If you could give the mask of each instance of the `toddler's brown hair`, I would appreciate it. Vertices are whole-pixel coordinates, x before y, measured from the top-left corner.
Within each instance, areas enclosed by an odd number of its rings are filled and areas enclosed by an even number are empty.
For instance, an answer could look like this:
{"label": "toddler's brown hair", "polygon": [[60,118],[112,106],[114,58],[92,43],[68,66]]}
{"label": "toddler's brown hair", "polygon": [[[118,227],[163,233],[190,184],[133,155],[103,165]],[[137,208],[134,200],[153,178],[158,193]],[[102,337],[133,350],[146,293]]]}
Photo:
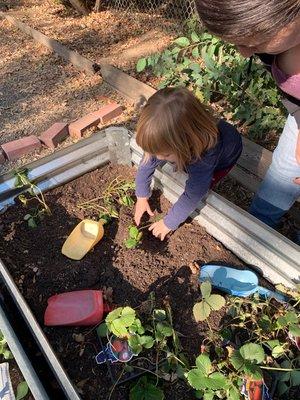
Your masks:
{"label": "toddler's brown hair", "polygon": [[137,126],[136,142],[146,153],[144,158],[145,162],[152,155],[166,154],[171,153],[175,155],[178,170],[183,170],[186,165],[200,158],[202,154],[216,145],[218,138],[218,134],[217,119],[213,116],[212,112],[195,97],[191,91],[186,88],[174,88],[168,87],[158,91],[152,96],[149,99],[142,111]]}

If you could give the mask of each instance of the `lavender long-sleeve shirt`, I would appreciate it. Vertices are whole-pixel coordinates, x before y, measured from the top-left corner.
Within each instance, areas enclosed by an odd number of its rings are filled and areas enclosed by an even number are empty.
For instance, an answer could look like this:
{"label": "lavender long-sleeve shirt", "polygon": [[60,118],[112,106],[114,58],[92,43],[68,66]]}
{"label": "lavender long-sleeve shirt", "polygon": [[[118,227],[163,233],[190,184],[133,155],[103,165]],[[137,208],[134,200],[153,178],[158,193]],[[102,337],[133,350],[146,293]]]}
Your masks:
{"label": "lavender long-sleeve shirt", "polygon": [[[202,158],[188,165],[186,169],[188,176],[185,187],[185,191],[171,208],[164,219],[164,223],[169,229],[174,230],[196,209],[198,203],[210,188],[214,172],[220,170],[225,169],[234,165],[241,154],[242,148],[242,141],[239,132],[231,125],[223,120],[220,120],[218,124],[219,134],[219,138],[216,146],[205,153]],[[166,161],[159,160],[155,157],[151,157],[146,163],[141,162],[138,169],[136,177],[136,197],[150,197],[150,188],[152,177],[157,167],[164,164]]]}

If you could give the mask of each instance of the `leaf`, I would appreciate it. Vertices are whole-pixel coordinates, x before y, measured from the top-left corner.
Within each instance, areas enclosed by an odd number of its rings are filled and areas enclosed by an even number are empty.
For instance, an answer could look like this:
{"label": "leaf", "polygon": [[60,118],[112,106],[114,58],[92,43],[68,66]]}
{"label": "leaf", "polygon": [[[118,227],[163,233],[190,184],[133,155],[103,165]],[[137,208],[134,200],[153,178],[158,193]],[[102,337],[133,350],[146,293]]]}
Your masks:
{"label": "leaf", "polygon": [[289,390],[289,387],[283,382],[279,382],[277,388],[277,395],[280,396],[281,396]]}
{"label": "leaf", "polygon": [[28,393],[29,390],[28,387],[27,383],[24,381],[20,383],[19,383],[17,387],[17,389],[16,400],[20,400],[24,398]]}
{"label": "leaf", "polygon": [[216,390],[221,389],[223,389],[227,382],[227,380],[225,376],[222,373],[218,372],[213,372],[207,379],[206,377],[207,381],[208,388]]}
{"label": "leaf", "polygon": [[190,68],[193,72],[197,73],[200,73],[201,72],[201,68],[199,64],[197,63],[191,63],[189,66],[189,70]]}
{"label": "leaf", "polygon": [[195,46],[192,51],[192,55],[194,58],[198,58],[200,57],[199,48],[198,46]]}
{"label": "leaf", "polygon": [[205,376],[203,374],[199,369],[193,369],[189,371],[187,375],[187,379],[189,383],[194,389],[198,390],[205,389],[206,387],[204,383]]}
{"label": "leaf", "polygon": [[137,355],[142,351],[142,345],[140,343],[140,339],[138,335],[130,335],[128,339],[128,343],[133,353]]}
{"label": "leaf", "polygon": [[236,350],[230,358],[230,361],[234,368],[238,371],[239,371],[243,368],[244,364],[244,360],[242,356],[241,355],[239,350]]}
{"label": "leaf", "polygon": [[142,58],[138,60],[136,67],[137,72],[142,72],[146,67],[147,63],[146,58]]}
{"label": "leaf", "polygon": [[122,309],[122,307],[119,307],[109,313],[106,317],[105,321],[108,323],[112,322],[121,315]]}
{"label": "leaf", "polygon": [[285,317],[281,316],[277,319],[277,325],[278,323],[279,327],[284,327],[288,325],[288,323]]}
{"label": "leaf", "polygon": [[203,398],[203,400],[213,400],[214,398],[214,392],[209,391],[209,392],[204,393]]}
{"label": "leaf", "polygon": [[143,376],[143,377],[139,379],[137,383],[131,388],[129,396],[129,400],[164,400],[164,394],[162,390],[153,384],[149,382],[146,376]]}
{"label": "leaf", "polygon": [[200,286],[201,293],[203,298],[205,299],[210,296],[212,288],[211,283],[208,281],[204,281]]}
{"label": "leaf", "polygon": [[219,310],[223,307],[225,306],[225,298],[220,295],[215,294],[211,295],[207,298],[205,300],[213,310]]}
{"label": "leaf", "polygon": [[272,349],[272,356],[275,358],[277,358],[284,354],[284,348],[280,345],[276,346]]}
{"label": "leaf", "polygon": [[121,314],[120,318],[123,325],[127,327],[133,324],[133,323],[135,319],[135,314],[136,316],[135,310],[130,307],[124,307],[121,313]]}
{"label": "leaf", "polygon": [[203,353],[196,358],[196,365],[199,370],[205,375],[207,375],[210,373],[211,367],[211,362],[209,357],[207,354]]}
{"label": "leaf", "polygon": [[294,324],[292,324],[291,326],[290,324],[289,331],[292,335],[296,337],[300,337],[300,327]]}
{"label": "leaf", "polygon": [[156,326],[157,331],[159,331],[163,336],[168,337],[173,335],[173,328],[169,325],[165,323],[159,322]]}
{"label": "leaf", "polygon": [[261,345],[260,345],[253,343],[249,343],[242,346],[239,351],[244,360],[256,361],[254,362],[259,363],[260,363],[264,361],[265,355],[264,351]]}
{"label": "leaf", "polygon": [[34,218],[32,217],[28,219],[27,224],[28,222],[28,227],[29,227],[33,229],[37,227],[37,223],[36,223]]}
{"label": "leaf", "polygon": [[300,371],[291,371],[291,378],[292,384],[293,386],[297,386],[300,385]]}
{"label": "leaf", "polygon": [[228,399],[233,400],[240,400],[240,392],[237,388],[233,387],[231,387],[228,392]]}
{"label": "leaf", "polygon": [[127,336],[128,332],[126,328],[120,319],[115,319],[110,325],[109,327],[112,332],[113,333],[118,337],[122,337]]}
{"label": "leaf", "polygon": [[252,363],[248,361],[246,361],[244,366],[244,370],[245,374],[253,379],[258,380],[263,378],[262,372],[258,365]]}
{"label": "leaf", "polygon": [[127,239],[124,242],[126,248],[130,249],[136,247],[138,243],[135,239],[131,238]]}
{"label": "leaf", "polygon": [[153,312],[153,316],[156,321],[162,321],[166,319],[166,311],[162,309],[154,309]]}
{"label": "leaf", "polygon": [[210,314],[211,310],[210,306],[204,301],[198,303],[196,303],[193,308],[193,314],[195,318],[196,322],[203,321],[207,319]]}
{"label": "leaf", "polygon": [[194,43],[199,42],[200,40],[200,39],[197,33],[196,32],[192,32],[191,34],[191,38]]}
{"label": "leaf", "polygon": [[131,226],[129,229],[129,234],[130,238],[136,239],[139,233],[139,231],[137,227],[135,226]]}
{"label": "leaf", "polygon": [[296,313],[291,311],[286,313],[285,318],[287,322],[293,324],[297,324],[298,322],[298,318]]}
{"label": "leaf", "polygon": [[190,40],[186,37],[181,37],[177,38],[174,42],[176,44],[181,47],[186,47],[190,45]]}
{"label": "leaf", "polygon": [[101,324],[97,327],[96,331],[98,336],[101,337],[106,337],[108,332],[108,328],[106,323],[105,322]]}
{"label": "leaf", "polygon": [[5,360],[13,359],[14,358],[13,355],[10,350],[7,349],[2,352],[2,353]]}
{"label": "leaf", "polygon": [[147,349],[152,348],[154,344],[154,338],[151,336],[143,335],[145,336],[140,336],[139,341],[141,345]]}

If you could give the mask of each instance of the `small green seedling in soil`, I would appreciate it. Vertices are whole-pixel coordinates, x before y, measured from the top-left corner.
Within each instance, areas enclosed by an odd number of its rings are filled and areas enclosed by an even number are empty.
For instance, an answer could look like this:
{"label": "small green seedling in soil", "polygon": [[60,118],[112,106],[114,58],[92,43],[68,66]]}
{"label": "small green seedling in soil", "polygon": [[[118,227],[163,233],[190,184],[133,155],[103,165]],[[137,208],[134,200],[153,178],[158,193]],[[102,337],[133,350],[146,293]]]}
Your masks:
{"label": "small green seedling in soil", "polygon": [[165,399],[163,391],[159,388],[157,387],[157,383],[155,384],[153,379],[148,378],[147,376],[144,376],[140,378],[139,379],[135,385],[131,388],[129,398],[131,400],[161,400]]}
{"label": "small green seedling in soil", "polygon": [[113,219],[117,219],[119,216],[117,205],[128,207],[132,207],[134,205],[134,201],[132,197],[133,191],[135,187],[135,181],[128,181],[119,177],[117,177],[111,182],[103,192],[102,195],[79,204],[76,206],[84,210],[95,212],[97,213],[98,218],[104,220],[108,223]]}
{"label": "small green seedling in soil", "polygon": [[129,236],[124,242],[125,245],[127,249],[135,248],[138,246],[141,240],[143,233],[135,226],[131,226],[128,228]]}
{"label": "small green seedling in soil", "polygon": [[210,315],[212,311],[216,311],[220,309],[225,306],[225,298],[220,295],[215,294],[211,294],[212,287],[210,282],[204,281],[200,286],[202,297],[202,301],[194,305],[193,309],[193,313],[195,318],[197,322],[206,320]]}
{"label": "small green seedling in soil", "polygon": [[5,340],[4,336],[0,330],[0,356],[1,356],[6,360],[12,359],[13,357],[13,355],[12,354],[8,348],[6,338]]}
{"label": "small green seedling in soil", "polygon": [[25,193],[28,193],[30,197],[25,196],[24,194],[20,194],[18,197],[19,200],[26,208],[30,202],[34,200],[38,202],[37,206],[29,209],[30,212],[24,216],[24,220],[27,221],[28,227],[32,228],[36,228],[39,223],[43,220],[45,215],[50,215],[51,211],[46,202],[42,192],[37,185],[34,184],[28,177],[28,169],[22,169],[14,172],[15,178],[15,188],[27,188]]}

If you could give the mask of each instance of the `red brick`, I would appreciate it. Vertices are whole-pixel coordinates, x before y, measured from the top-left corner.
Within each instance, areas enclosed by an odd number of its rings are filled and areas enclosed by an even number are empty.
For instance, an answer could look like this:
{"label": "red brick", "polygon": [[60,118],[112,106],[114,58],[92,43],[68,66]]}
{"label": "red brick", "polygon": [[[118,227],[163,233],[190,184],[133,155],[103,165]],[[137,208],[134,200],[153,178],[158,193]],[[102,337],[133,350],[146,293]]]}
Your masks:
{"label": "red brick", "polygon": [[68,129],[68,125],[69,124],[60,122],[58,123],[54,123],[49,129],[42,133],[40,137],[39,136],[40,141],[50,148],[54,149],[58,144],[65,140],[69,133]]}
{"label": "red brick", "polygon": [[4,164],[6,160],[5,154],[4,152],[0,147],[0,165]]}
{"label": "red brick", "polygon": [[123,110],[121,106],[116,103],[112,103],[105,106],[99,110],[99,113],[101,121],[102,124],[106,123],[112,119],[117,117],[122,114]]}
{"label": "red brick", "polygon": [[1,146],[7,157],[9,161],[15,160],[21,157],[22,156],[40,148],[41,147],[41,143],[37,137],[33,135],[26,137],[6,143]]}
{"label": "red brick", "polygon": [[118,116],[123,112],[122,107],[116,103],[112,103],[105,106],[100,109],[85,116],[70,124],[69,127],[69,133],[71,137],[80,138],[82,137],[83,132],[87,129],[91,127],[96,126],[100,123],[105,123],[114,118]]}

